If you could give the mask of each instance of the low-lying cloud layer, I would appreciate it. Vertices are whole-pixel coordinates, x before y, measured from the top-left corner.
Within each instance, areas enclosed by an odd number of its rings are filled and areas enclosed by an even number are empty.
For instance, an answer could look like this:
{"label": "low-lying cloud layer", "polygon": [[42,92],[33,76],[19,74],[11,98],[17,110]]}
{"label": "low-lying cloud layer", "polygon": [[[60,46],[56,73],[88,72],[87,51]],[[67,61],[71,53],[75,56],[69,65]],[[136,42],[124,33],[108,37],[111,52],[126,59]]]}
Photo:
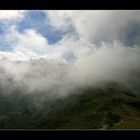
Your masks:
{"label": "low-lying cloud layer", "polygon": [[26,94],[37,94],[42,93],[48,96],[60,97],[72,93],[76,89],[80,87],[95,86],[108,82],[115,82],[133,89],[133,90],[137,90],[140,82],[140,49],[139,45],[140,35],[140,11],[44,11],[47,17],[46,20],[46,24],[49,24],[54,30],[58,30],[65,33],[62,39],[54,44],[49,44],[47,39],[41,34],[34,29],[27,29],[23,32],[19,32],[16,27],[16,25],[9,25],[7,32],[1,35],[2,39],[0,41],[1,43],[6,42],[11,47],[11,51],[0,51],[0,86],[2,93],[9,94],[15,92],[16,90]]}

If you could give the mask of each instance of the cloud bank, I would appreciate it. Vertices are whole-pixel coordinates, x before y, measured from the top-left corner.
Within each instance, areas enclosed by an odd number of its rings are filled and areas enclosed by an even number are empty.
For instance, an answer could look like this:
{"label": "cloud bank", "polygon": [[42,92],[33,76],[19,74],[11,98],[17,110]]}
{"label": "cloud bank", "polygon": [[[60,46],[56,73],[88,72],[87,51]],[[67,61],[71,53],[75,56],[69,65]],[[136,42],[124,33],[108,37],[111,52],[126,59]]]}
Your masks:
{"label": "cloud bank", "polygon": [[46,25],[50,25],[53,30],[57,30],[65,33],[62,39],[53,44],[49,44],[47,38],[38,32],[33,28],[28,28],[23,32],[19,32],[16,27],[16,25],[10,25],[5,34],[1,34],[2,39],[0,42],[6,43],[12,49],[9,51],[0,51],[0,69],[1,73],[0,84],[1,91],[6,94],[12,93],[16,90],[18,90],[22,93],[31,94],[44,94],[49,97],[59,97],[73,93],[75,89],[82,87],[92,86],[92,87],[103,84],[101,83],[115,82],[128,87],[134,90],[139,90],[138,86],[140,82],[140,49],[139,45],[140,35],[140,11],[103,11],[57,11],[53,11],[43,11],[46,15]]}

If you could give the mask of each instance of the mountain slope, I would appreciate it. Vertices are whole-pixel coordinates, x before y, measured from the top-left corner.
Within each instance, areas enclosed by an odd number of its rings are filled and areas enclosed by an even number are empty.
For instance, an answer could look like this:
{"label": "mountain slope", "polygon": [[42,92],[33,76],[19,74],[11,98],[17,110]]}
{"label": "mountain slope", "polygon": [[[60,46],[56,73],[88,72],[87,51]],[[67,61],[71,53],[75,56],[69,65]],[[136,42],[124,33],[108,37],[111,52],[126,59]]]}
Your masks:
{"label": "mountain slope", "polygon": [[71,129],[110,129],[131,128],[140,128],[140,97],[137,95],[126,89],[121,89],[116,86],[112,86],[114,87],[109,87],[101,89],[100,88],[96,88],[92,89],[92,88],[87,89],[80,94],[75,94],[59,99],[52,103],[50,112],[46,116],[38,118],[37,119],[32,122],[34,122],[32,127],[35,128],[40,128]]}
{"label": "mountain slope", "polygon": [[110,84],[103,87],[93,88],[90,87],[85,89],[80,89],[76,92],[68,96],[63,97],[51,100],[46,99],[43,103],[39,105],[33,103],[33,99],[32,96],[26,95],[20,95],[16,93],[12,96],[8,97],[1,94],[0,103],[0,128],[18,129],[22,128],[23,129],[78,129],[124,129],[131,128],[129,129],[135,128],[140,129],[140,98],[139,94],[136,94],[127,88],[121,87],[115,84]]}

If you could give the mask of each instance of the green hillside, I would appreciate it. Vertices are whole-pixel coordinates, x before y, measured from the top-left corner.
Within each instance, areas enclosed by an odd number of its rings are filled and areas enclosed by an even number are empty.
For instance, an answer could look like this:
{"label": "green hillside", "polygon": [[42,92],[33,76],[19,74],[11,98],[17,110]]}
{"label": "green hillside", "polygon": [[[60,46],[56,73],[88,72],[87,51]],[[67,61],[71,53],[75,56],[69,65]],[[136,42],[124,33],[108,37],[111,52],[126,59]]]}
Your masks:
{"label": "green hillside", "polygon": [[16,94],[11,97],[5,96],[1,94],[0,103],[0,128],[3,129],[21,129],[19,128],[28,129],[86,129],[130,129],[134,128],[139,129],[140,127],[140,96],[132,91],[114,84],[109,85],[101,88],[89,88],[82,90],[79,89],[78,93],[74,93],[68,96],[53,100],[48,100],[44,101],[41,105],[34,105],[32,96],[22,95],[18,95]]}

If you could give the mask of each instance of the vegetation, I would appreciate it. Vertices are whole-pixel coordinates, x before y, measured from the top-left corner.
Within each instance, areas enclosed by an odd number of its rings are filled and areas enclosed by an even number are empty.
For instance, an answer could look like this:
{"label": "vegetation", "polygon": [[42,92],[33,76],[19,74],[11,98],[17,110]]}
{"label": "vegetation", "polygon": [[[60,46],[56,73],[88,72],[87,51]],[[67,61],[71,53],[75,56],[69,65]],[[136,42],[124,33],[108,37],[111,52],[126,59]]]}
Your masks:
{"label": "vegetation", "polygon": [[62,129],[134,129],[132,128],[140,129],[140,96],[135,94],[130,90],[118,86],[118,85],[111,84],[101,88],[90,88],[80,91],[80,93],[74,93],[71,95],[51,100],[47,100],[41,103],[34,103],[34,99],[31,95],[21,94],[16,93],[9,96],[8,95],[0,94],[0,128],[3,129]]}

